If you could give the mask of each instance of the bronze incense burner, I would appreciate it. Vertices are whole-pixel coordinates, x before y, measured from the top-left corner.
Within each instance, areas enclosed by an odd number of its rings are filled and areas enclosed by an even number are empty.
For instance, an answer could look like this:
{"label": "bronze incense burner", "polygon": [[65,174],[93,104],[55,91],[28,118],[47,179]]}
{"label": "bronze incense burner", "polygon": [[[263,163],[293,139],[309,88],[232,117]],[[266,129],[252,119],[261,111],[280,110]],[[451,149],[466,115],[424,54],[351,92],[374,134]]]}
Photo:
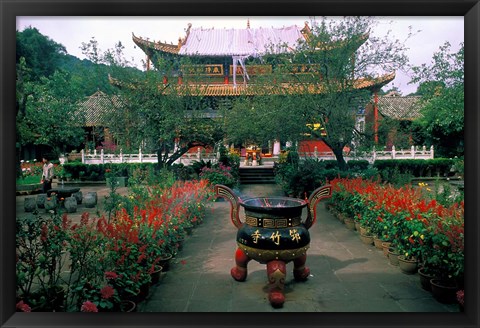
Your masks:
{"label": "bronze incense burner", "polygon": [[[325,198],[331,197],[331,185],[326,185],[315,190],[307,200],[285,197],[260,197],[241,199],[228,187],[221,185],[215,185],[216,197],[223,197],[231,203],[231,219],[237,230],[237,249],[235,255],[236,266],[231,269],[231,276],[238,281],[245,281],[247,274],[247,264],[252,259],[266,265],[269,287],[269,300],[272,306],[281,307],[285,301],[285,297],[283,293],[286,275],[286,264],[292,260],[294,264],[293,274],[296,281],[306,281],[311,271],[305,266],[310,240],[308,229],[316,222],[316,206],[319,201]],[[239,218],[240,205],[244,208],[245,212],[244,222]],[[301,217],[302,211],[307,206],[307,217],[304,222]]]}

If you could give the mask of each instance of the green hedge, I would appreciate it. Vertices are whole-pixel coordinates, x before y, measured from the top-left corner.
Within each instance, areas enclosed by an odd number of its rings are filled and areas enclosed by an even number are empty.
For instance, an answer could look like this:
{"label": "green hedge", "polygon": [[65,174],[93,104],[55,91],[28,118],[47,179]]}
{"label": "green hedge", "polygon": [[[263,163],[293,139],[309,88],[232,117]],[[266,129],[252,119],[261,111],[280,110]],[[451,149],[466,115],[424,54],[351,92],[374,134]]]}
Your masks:
{"label": "green hedge", "polygon": [[373,166],[381,173],[395,170],[404,174],[409,174],[415,177],[441,177],[449,175],[450,170],[454,163],[453,159],[441,158],[426,160],[421,159],[385,160],[376,160]]}
{"label": "green hedge", "polygon": [[139,168],[143,169],[147,169],[149,167],[154,167],[157,163],[145,163],[117,164],[113,163],[99,164],[86,164],[78,162],[69,162],[64,164],[64,169],[66,177],[73,180],[100,181],[105,181],[106,178],[105,175],[107,169],[109,170],[117,176],[124,176],[129,177],[134,170]]}
{"label": "green hedge", "polygon": [[[95,164],[86,164],[79,162],[69,162],[64,164],[64,168],[65,176],[72,180],[93,181],[105,181],[106,179],[105,173],[107,169],[111,171],[111,173],[117,176],[131,177],[134,171],[138,170],[145,171],[156,171],[157,163],[117,163]],[[198,177],[193,168],[182,164],[175,164],[170,167],[176,178],[180,180],[190,180]]]}

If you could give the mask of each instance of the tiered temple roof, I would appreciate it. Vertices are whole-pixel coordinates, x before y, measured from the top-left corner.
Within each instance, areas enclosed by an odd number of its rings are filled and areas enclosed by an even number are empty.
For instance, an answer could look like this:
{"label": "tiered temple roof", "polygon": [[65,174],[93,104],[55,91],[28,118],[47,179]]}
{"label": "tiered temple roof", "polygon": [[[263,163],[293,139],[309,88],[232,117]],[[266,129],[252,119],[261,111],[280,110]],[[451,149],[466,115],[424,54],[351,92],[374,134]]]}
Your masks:
{"label": "tiered temple roof", "polygon": [[[157,51],[170,54],[192,56],[256,56],[268,54],[276,54],[289,52],[297,47],[299,41],[309,41],[312,33],[307,21],[305,25],[302,29],[295,25],[287,27],[277,28],[261,28],[251,29],[248,24],[247,29],[233,29],[197,28],[191,29],[192,25],[189,24],[184,38],[179,38],[177,44],[158,41],[151,41],[147,38],[138,37],[132,32],[132,38],[135,44],[141,48],[150,58]],[[330,50],[343,45],[341,40],[326,44],[317,44],[316,50]],[[357,48],[368,39],[368,33],[357,37],[354,43]]]}
{"label": "tiered temple roof", "polygon": [[[320,94],[324,91],[321,84],[311,84],[309,85],[303,84],[280,83],[282,84],[259,88],[254,85],[246,84],[240,84],[236,86],[229,84],[204,84],[191,86],[183,84],[183,85],[172,84],[165,88],[161,87],[163,93],[176,92],[179,94],[194,96],[214,96],[214,97],[247,95],[245,96],[261,95],[266,93],[273,94],[299,94],[303,93],[314,94]],[[395,77],[395,73],[391,73],[375,79],[360,79],[356,80],[353,87],[356,89],[368,89],[385,85],[392,81]],[[121,86],[122,82],[109,76],[110,82],[114,85]],[[176,91],[171,91],[173,89]]]}
{"label": "tiered temple roof", "polygon": [[[260,57],[269,54],[276,54],[292,52],[298,47],[300,41],[311,42],[312,32],[306,21],[303,29],[295,25],[281,28],[261,28],[251,29],[248,23],[246,29],[237,29],[194,28],[189,24],[184,38],[179,38],[177,44],[149,40],[136,36],[132,33],[133,42],[144,51],[149,60],[158,56],[185,56],[197,58],[208,58],[215,63],[200,65],[189,65],[189,68],[181,73],[186,79],[194,75],[203,77],[192,82],[179,80],[178,84],[170,80],[170,89],[175,88],[180,94],[184,93],[192,95],[215,96],[219,97],[224,96],[255,95],[264,91],[258,91],[253,80],[246,84],[250,77],[262,70],[268,74],[272,69],[271,65],[249,65],[245,62],[250,58]],[[290,82],[274,84],[267,90],[275,94],[283,94],[304,92],[315,93],[322,93],[323,89],[318,82],[307,87]],[[395,72],[372,79],[363,78],[355,81],[354,88],[359,89],[378,89],[392,81],[395,77]],[[315,44],[315,49],[319,51],[328,51],[346,46],[346,40],[337,40],[327,44]],[[349,42],[349,51],[355,52],[368,38],[369,34],[365,33],[356,37]],[[316,71],[315,64],[299,65],[298,69],[312,69]],[[240,81],[237,81],[238,68],[240,71]],[[227,66],[229,56],[233,65]],[[118,81],[111,79],[112,83],[119,85]],[[220,58],[216,63],[215,58]]]}

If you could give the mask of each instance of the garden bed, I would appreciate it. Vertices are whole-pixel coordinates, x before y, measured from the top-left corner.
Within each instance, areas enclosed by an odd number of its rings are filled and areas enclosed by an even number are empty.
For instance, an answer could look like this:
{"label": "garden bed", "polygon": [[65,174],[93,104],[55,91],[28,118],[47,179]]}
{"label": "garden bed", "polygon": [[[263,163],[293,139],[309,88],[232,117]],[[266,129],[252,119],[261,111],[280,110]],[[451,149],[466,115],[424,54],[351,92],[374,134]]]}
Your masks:
{"label": "garden bed", "polygon": [[16,187],[16,195],[26,195],[38,193],[42,191],[42,184],[40,183],[36,183],[34,184],[17,184]]}

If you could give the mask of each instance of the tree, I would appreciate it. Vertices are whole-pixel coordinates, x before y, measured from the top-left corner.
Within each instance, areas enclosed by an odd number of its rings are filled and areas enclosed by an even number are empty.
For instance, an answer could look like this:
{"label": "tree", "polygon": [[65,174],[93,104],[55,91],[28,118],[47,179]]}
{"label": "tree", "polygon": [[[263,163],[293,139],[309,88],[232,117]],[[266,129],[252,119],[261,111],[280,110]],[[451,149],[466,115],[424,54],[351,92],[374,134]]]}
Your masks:
{"label": "tree", "polygon": [[[371,88],[361,86],[362,82],[374,81],[381,74],[391,73],[404,66],[408,60],[404,53],[406,49],[404,41],[390,40],[390,32],[383,38],[374,37],[369,34],[376,24],[373,17],[346,17],[341,20],[329,20],[325,18],[313,23],[312,33],[305,42],[300,42],[297,48],[287,54],[274,56],[266,56],[265,61],[269,60],[275,64],[273,76],[263,81],[255,81],[259,88],[264,88],[264,93],[281,95],[282,100],[276,102],[275,114],[279,122],[289,122],[289,126],[297,128],[289,131],[292,139],[306,133],[324,142],[331,148],[336,157],[340,169],[346,169],[346,163],[342,153],[345,146],[352,146],[352,140],[363,133],[355,129],[355,117],[359,107],[364,107],[371,98]],[[299,71],[298,67],[303,64],[310,69],[306,71]],[[271,101],[270,97],[256,99],[265,99]],[[281,82],[288,82],[288,86]],[[267,104],[262,108],[269,108]]]}
{"label": "tree", "polygon": [[54,74],[63,57],[66,53],[65,47],[62,45],[41,34],[36,28],[29,27],[21,32],[16,31],[16,134],[17,146],[16,150],[17,176],[21,176],[20,157],[22,147],[29,143],[39,144],[39,136],[43,133],[40,127],[43,127],[42,118],[33,116],[37,112],[31,109],[36,106],[35,101],[42,97],[38,93],[47,93],[47,82]]}
{"label": "tree", "polygon": [[[255,144],[263,146],[268,144],[273,138],[277,140],[288,140],[294,142],[298,140],[301,136],[301,131],[307,132],[302,121],[294,117],[299,113],[295,110],[288,111],[286,104],[292,100],[291,97],[286,97],[273,94],[266,94],[261,96],[249,97],[239,97],[231,101],[232,103],[231,108],[227,108],[222,112],[224,117],[225,140],[227,143],[242,144]],[[295,108],[295,106],[289,106],[290,109]]]}
{"label": "tree", "polygon": [[140,76],[126,70],[118,70],[118,68],[125,67],[127,62],[123,60],[122,47],[119,43],[115,50],[108,50],[103,57],[112,66],[117,68],[121,77],[114,82],[119,87],[117,93],[111,99],[120,103],[121,110],[112,111],[105,116],[105,121],[109,123],[109,130],[122,146],[128,149],[136,149],[140,147],[147,151],[153,151],[157,153],[159,167],[168,167],[184,154],[192,147],[207,146],[214,146],[223,136],[220,121],[203,117],[204,111],[208,108],[208,104],[200,92],[187,85],[180,85],[165,83],[163,79],[166,74],[172,74],[181,64],[186,63],[189,59],[182,59],[181,63],[164,60],[160,58],[154,70],[145,72]]}
{"label": "tree", "polygon": [[78,146],[83,142],[84,136],[84,132],[82,124],[84,121],[83,113],[78,109],[77,102],[79,99],[78,92],[71,86],[68,73],[57,71],[50,77],[41,77],[39,82],[31,82],[31,92],[27,98],[25,108],[25,113],[17,115],[17,141],[23,145],[27,144],[46,145],[51,147],[55,155],[65,152],[67,146]]}
{"label": "tree", "polygon": [[464,144],[464,44],[460,43],[460,49],[456,52],[451,52],[451,45],[446,41],[433,56],[433,61],[430,65],[424,64],[412,68],[413,74],[411,83],[420,83],[417,93],[422,96],[422,117],[414,122],[414,127],[417,132],[416,137],[419,141],[434,145],[437,155],[446,157],[463,156]]}

